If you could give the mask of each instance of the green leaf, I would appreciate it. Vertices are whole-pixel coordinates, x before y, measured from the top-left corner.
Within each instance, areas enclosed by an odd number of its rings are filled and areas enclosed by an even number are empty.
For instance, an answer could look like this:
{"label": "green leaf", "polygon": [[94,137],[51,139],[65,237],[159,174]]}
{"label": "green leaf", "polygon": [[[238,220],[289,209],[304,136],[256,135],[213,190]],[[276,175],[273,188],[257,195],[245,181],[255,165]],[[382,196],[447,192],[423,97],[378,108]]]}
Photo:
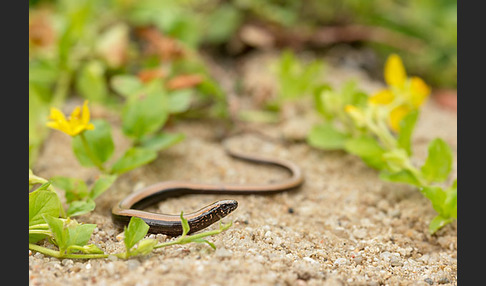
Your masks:
{"label": "green leaf", "polygon": [[135,95],[139,92],[144,88],[143,84],[138,78],[138,77],[130,75],[118,75],[113,77],[111,80],[111,85],[114,90],[121,95],[125,97],[130,97]]}
{"label": "green leaf", "polygon": [[140,241],[137,246],[136,249],[131,251],[130,255],[146,255],[150,253],[154,248],[157,244],[159,242],[155,239],[144,239]]}
{"label": "green leaf", "polygon": [[[42,59],[38,58],[29,59],[29,87],[32,83],[37,86],[49,86],[55,83],[58,78],[60,73],[58,64],[54,61],[46,58]],[[43,99],[49,99],[47,97]]]}
{"label": "green leaf", "polygon": [[127,102],[122,112],[122,129],[125,135],[139,139],[146,135],[147,135],[156,131],[162,127],[168,118],[167,101],[166,94],[162,92],[155,92],[137,100],[132,100]]}
{"label": "green leaf", "polygon": [[214,80],[207,78],[205,80],[198,85],[196,87],[197,90],[204,95],[209,95],[216,99],[220,102],[222,102],[226,103],[226,96],[220,85]]}
{"label": "green leaf", "polygon": [[128,251],[139,241],[147,234],[149,229],[149,225],[144,222],[141,218],[136,217],[132,217],[129,222],[128,227],[125,227],[124,236],[124,243],[127,251]]}
{"label": "green leaf", "polygon": [[29,194],[29,226],[39,224],[45,223],[43,216],[46,215],[54,217],[59,217],[61,208],[61,204],[60,200],[58,196],[54,191],[46,189],[39,188]]}
{"label": "green leaf", "polygon": [[29,243],[35,243],[44,239],[48,237],[48,236],[44,234],[40,234],[32,233],[29,232]]}
{"label": "green leaf", "polygon": [[114,163],[111,169],[111,172],[117,174],[121,174],[131,170],[148,163],[156,159],[157,157],[157,152],[151,149],[134,147],[127,150],[121,158]]}
{"label": "green leaf", "polygon": [[[86,254],[103,254],[104,252],[97,246],[93,244],[89,244],[91,245],[85,245],[81,247],[72,245],[67,248],[68,252],[71,253],[75,251],[80,251]],[[71,250],[72,249],[74,250]]]}
{"label": "green leaf", "polygon": [[324,123],[313,127],[310,132],[307,139],[308,142],[311,146],[322,149],[333,150],[343,149],[346,141],[349,137],[349,135],[335,129],[335,127],[328,123]]}
{"label": "green leaf", "polygon": [[409,155],[412,155],[411,140],[413,133],[414,128],[418,118],[419,112],[417,111],[413,111],[409,113],[401,120],[400,125],[400,132],[398,135],[397,142],[398,140],[398,145],[405,150],[406,150]]}
{"label": "green leaf", "polygon": [[[44,218],[48,225],[52,233],[54,239],[54,243],[58,246],[61,253],[64,253],[67,249],[68,253],[73,251],[75,251],[87,244],[90,238],[93,231],[97,226],[94,224],[78,224],[76,221],[68,219],[65,221],[45,214]],[[96,251],[92,246],[86,250]],[[99,248],[98,251],[99,254]]]}
{"label": "green leaf", "polygon": [[92,233],[96,227],[98,225],[94,224],[79,224],[75,223],[75,224],[70,225],[69,224],[67,229],[69,234],[68,239],[67,245],[69,246],[73,245],[80,246],[85,246],[88,242],[91,237]]}
{"label": "green leaf", "polygon": [[81,69],[78,74],[76,82],[76,88],[80,95],[85,98],[92,101],[97,102],[102,102],[106,98],[108,94],[108,90],[106,85],[105,72],[105,67],[100,61],[94,60],[85,64]]}
{"label": "green leaf", "polygon": [[94,200],[95,199],[100,195],[103,193],[114,183],[118,176],[116,175],[107,175],[100,177],[94,184],[89,194],[90,198]]}
{"label": "green leaf", "polygon": [[143,148],[151,149],[157,151],[165,150],[166,149],[180,142],[185,139],[185,135],[181,133],[174,134],[168,133],[161,133],[163,134],[158,134],[152,137],[142,139],[141,144]]}
{"label": "green leaf", "polygon": [[444,207],[443,207],[446,214],[450,217],[457,219],[457,178],[453,183],[451,187],[446,190],[446,194],[447,194],[446,198],[444,202]]}
{"label": "green leaf", "polygon": [[402,170],[398,172],[392,173],[388,171],[384,170],[382,171],[381,171],[379,175],[380,179],[387,181],[400,183],[404,183],[413,185],[417,186],[421,186],[420,182],[419,181],[415,176],[414,174],[407,170]]}
{"label": "green leaf", "polygon": [[436,186],[427,186],[422,188],[421,191],[431,202],[433,207],[442,218],[449,219],[457,219],[457,180],[455,180],[451,187],[445,190],[443,188]]}
{"label": "green leaf", "polygon": [[332,114],[328,111],[329,107],[326,103],[324,99],[328,94],[332,92],[332,89],[330,85],[325,84],[321,84],[315,88],[313,94],[314,98],[314,102],[315,108],[319,114],[320,114],[325,118],[329,120],[332,119]]}
{"label": "green leaf", "polygon": [[348,153],[353,154],[358,156],[368,165],[376,169],[381,170],[385,168],[386,164],[383,160],[382,156],[385,151],[380,145],[377,140],[372,137],[368,136],[361,136],[346,140],[344,148]]}
{"label": "green leaf", "polygon": [[[87,130],[83,133],[85,137],[89,147],[92,151],[94,156],[102,163],[106,162],[113,154],[114,150],[114,145],[111,133],[111,128],[109,124],[104,120],[99,119],[91,121],[95,127],[93,130]],[[82,166],[88,167],[95,166],[95,165],[87,154],[80,136],[75,136],[72,141],[72,145],[73,151],[76,157]]]}
{"label": "green leaf", "polygon": [[183,230],[182,235],[181,237],[187,236],[185,235],[190,231],[190,227],[188,222],[183,216],[183,212],[181,211],[180,217]]}
{"label": "green leaf", "polygon": [[61,176],[57,176],[52,178],[51,179],[54,186],[65,191],[65,195],[67,203],[78,200],[81,200],[87,197],[89,193],[88,188],[85,182],[80,179]]}
{"label": "green leaf", "polygon": [[65,251],[68,245],[69,236],[69,232],[64,228],[64,224],[63,220],[60,219],[49,215],[43,215],[43,217],[45,221],[48,225],[53,235],[55,244],[59,247],[61,253]]}
{"label": "green leaf", "polygon": [[180,113],[188,110],[190,106],[191,101],[194,91],[191,89],[178,89],[180,90],[175,90],[170,93],[169,96],[168,111],[171,113]]}
{"label": "green leaf", "polygon": [[73,201],[69,206],[67,212],[67,216],[70,217],[77,216],[88,213],[94,210],[96,205],[94,201],[90,198],[89,198],[85,201]]}
{"label": "green leaf", "polygon": [[307,94],[307,93],[312,92],[324,70],[322,62],[317,60],[309,63],[302,63],[291,51],[287,50],[282,53],[282,54],[278,63],[277,74],[280,85],[278,96],[279,100],[289,100],[296,99]]}
{"label": "green leaf", "polygon": [[[36,190],[30,193],[29,194],[29,227],[37,225],[46,223],[43,216],[46,215],[57,217],[60,215],[62,206],[58,196],[55,192],[46,188],[48,188],[50,184],[49,182],[44,184]],[[29,233],[29,243],[34,243],[47,237],[43,234],[42,234]]]}
{"label": "green leaf", "polygon": [[452,151],[446,142],[439,138],[432,141],[429,145],[428,152],[428,156],[426,161],[421,170],[424,177],[428,182],[442,182],[446,180],[452,168],[453,158]]}
{"label": "green leaf", "polygon": [[447,196],[444,202],[443,208],[444,212],[447,216],[452,218],[457,219],[457,189],[455,189],[447,193]]}
{"label": "green leaf", "polygon": [[433,207],[440,215],[445,216],[444,205],[444,203],[447,197],[447,193],[440,187],[436,186],[426,186],[422,188],[421,187],[421,191],[424,195],[426,197],[431,201]]}
{"label": "green leaf", "polygon": [[430,234],[433,234],[441,228],[449,223],[453,221],[453,219],[451,218],[445,218],[440,215],[438,215],[430,222],[429,226],[429,230]]}

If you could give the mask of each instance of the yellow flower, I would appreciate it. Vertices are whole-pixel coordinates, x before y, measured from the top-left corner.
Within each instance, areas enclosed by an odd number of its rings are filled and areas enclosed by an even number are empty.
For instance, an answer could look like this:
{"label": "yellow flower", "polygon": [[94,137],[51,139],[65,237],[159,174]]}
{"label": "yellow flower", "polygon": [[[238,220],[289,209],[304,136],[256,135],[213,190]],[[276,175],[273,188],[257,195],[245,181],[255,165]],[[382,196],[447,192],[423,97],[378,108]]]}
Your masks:
{"label": "yellow flower", "polygon": [[390,90],[386,89],[385,89],[378,92],[371,97],[370,97],[368,101],[371,103],[376,104],[382,104],[384,105],[389,104],[394,100],[394,96],[392,92]]}
{"label": "yellow flower", "polygon": [[389,56],[385,65],[384,73],[385,81],[388,85],[400,88],[404,85],[407,79],[407,75],[401,59],[397,54],[393,54]]}
{"label": "yellow flower", "polygon": [[409,107],[405,105],[401,105],[393,109],[390,113],[389,120],[389,124],[392,129],[398,132],[400,129],[400,123],[403,118],[409,113],[412,111]]}
{"label": "yellow flower", "polygon": [[411,96],[410,101],[412,105],[416,108],[420,107],[430,93],[430,87],[420,78],[416,77],[412,77],[410,80],[410,92]]}
{"label": "yellow flower", "polygon": [[90,112],[88,106],[88,101],[86,100],[83,105],[82,108],[78,106],[72,112],[68,119],[66,119],[63,113],[57,108],[51,107],[49,118],[51,121],[47,122],[47,126],[51,128],[59,130],[71,136],[77,135],[85,130],[90,130],[94,129],[94,125],[90,121]]}
{"label": "yellow flower", "polygon": [[400,121],[411,111],[419,109],[430,93],[430,88],[420,77],[414,77],[408,78],[401,59],[398,55],[393,54],[388,57],[384,70],[384,77],[389,89],[380,90],[369,98],[368,102],[372,104],[390,106],[389,119],[389,125],[394,131],[399,132],[400,128]]}

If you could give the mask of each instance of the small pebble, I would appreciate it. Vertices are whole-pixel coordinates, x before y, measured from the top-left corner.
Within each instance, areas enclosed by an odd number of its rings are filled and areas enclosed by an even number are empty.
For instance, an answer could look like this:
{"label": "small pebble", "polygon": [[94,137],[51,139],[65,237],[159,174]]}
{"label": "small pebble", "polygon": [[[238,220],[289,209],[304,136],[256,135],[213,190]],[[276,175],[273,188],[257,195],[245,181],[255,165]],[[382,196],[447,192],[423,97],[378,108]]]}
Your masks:
{"label": "small pebble", "polygon": [[434,284],[433,280],[429,278],[425,278],[424,281],[430,285],[433,285]]}
{"label": "small pebble", "polygon": [[117,235],[116,234],[116,238],[118,241],[122,241],[124,238],[124,232],[121,233]]}
{"label": "small pebble", "polygon": [[390,262],[391,266],[403,266],[403,262],[401,262],[400,257],[395,255],[392,255],[390,258]]}
{"label": "small pebble", "polygon": [[61,263],[63,266],[72,266],[74,264],[72,260],[70,259],[63,259]]}
{"label": "small pebble", "polygon": [[437,281],[439,284],[445,284],[450,283],[450,280],[444,277],[440,279]]}
{"label": "small pebble", "polygon": [[134,259],[131,259],[127,261],[127,264],[128,270],[132,271],[133,270],[137,269],[141,264],[138,260]]}
{"label": "small pebble", "polygon": [[34,254],[34,257],[40,259],[44,258],[44,255],[42,253],[38,252]]}
{"label": "small pebble", "polygon": [[353,259],[356,264],[361,264],[363,260],[363,257],[362,256],[358,254],[358,255],[355,256],[354,259]]}
{"label": "small pebble", "polygon": [[317,264],[319,263],[315,260],[309,257],[305,257],[302,259],[308,262]]}
{"label": "small pebble", "polygon": [[339,265],[337,266],[346,265],[348,264],[348,260],[345,258],[339,258],[334,261],[334,265]]}

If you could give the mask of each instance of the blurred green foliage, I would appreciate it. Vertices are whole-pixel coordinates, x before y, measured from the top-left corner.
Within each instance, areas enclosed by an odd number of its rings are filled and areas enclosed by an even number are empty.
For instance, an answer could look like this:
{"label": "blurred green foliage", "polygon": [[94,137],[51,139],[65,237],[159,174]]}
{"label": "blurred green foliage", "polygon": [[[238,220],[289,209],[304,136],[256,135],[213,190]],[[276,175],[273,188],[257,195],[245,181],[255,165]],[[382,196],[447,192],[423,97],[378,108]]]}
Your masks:
{"label": "blurred green foliage", "polygon": [[[225,95],[216,81],[211,78],[198,52],[200,48],[228,46],[239,36],[239,31],[244,25],[256,23],[265,27],[278,28],[279,33],[287,33],[291,37],[302,34],[311,37],[331,27],[361,26],[372,30],[378,28],[381,39],[361,37],[355,43],[373,48],[381,57],[380,67],[389,53],[399,53],[407,64],[409,72],[420,76],[434,87],[457,88],[457,1],[449,0],[440,1],[424,0],[375,0],[371,1],[351,0],[334,1],[328,0],[270,0],[266,1],[250,0],[183,0],[179,1],[159,0],[29,0],[29,144],[30,160],[34,160],[38,148],[46,134],[45,122],[49,106],[61,106],[68,96],[78,95],[93,102],[114,106],[124,99],[119,97],[114,86],[110,84],[112,77],[121,75],[136,76],[138,72],[151,68],[163,67],[165,81],[182,74],[201,74],[203,81],[185,91],[171,97],[181,113],[194,117],[206,115],[224,117],[228,115]],[[158,48],[173,44],[165,39],[170,39],[186,54],[181,58],[163,59],[163,55],[147,54],[147,42],[162,41]],[[154,39],[154,35],[141,36],[141,29],[153,28],[165,38]],[[327,46],[339,43],[328,43]]]}
{"label": "blurred green foliage", "polygon": [[[90,1],[29,1],[31,7],[39,7],[46,3],[54,3],[70,17],[74,16],[71,26],[71,35],[66,36],[66,42],[77,36],[87,37],[90,29],[85,27],[83,23],[91,25],[101,21],[108,22],[118,19],[135,26],[154,25],[165,33],[193,47],[197,47],[203,44],[218,44],[228,42],[240,26],[247,22],[264,22],[284,27],[304,30],[323,29],[327,26],[339,26],[356,24],[380,27],[416,39],[422,44],[419,50],[410,50],[408,46],[399,47],[367,42],[382,55],[383,62],[389,53],[399,53],[408,64],[410,72],[424,77],[427,82],[437,86],[456,87],[457,51],[457,0],[436,1],[430,0],[375,0],[371,1],[351,0],[334,1],[328,0],[310,0],[306,1],[290,0],[271,0],[267,1],[249,0],[206,0],[202,1],[190,0],[177,1],[155,0],[116,0],[94,1],[88,5]],[[73,13],[70,9],[81,5],[96,6]],[[93,10],[98,11],[98,15],[93,15]]]}
{"label": "blurred green foliage", "polygon": [[[228,26],[216,29],[215,24],[207,19],[213,15],[197,13],[193,9],[195,1],[177,1],[82,0],[76,1],[60,0],[55,1],[29,1],[29,165],[34,162],[39,149],[47,133],[46,123],[50,106],[61,107],[69,96],[78,96],[89,100],[93,103],[119,109],[124,101],[130,101],[126,94],[126,87],[120,87],[114,79],[124,77],[149,89],[139,88],[134,96],[140,97],[144,92],[156,93],[160,96],[150,96],[142,102],[164,101],[169,103],[169,109],[155,113],[164,115],[156,122],[149,121],[144,130],[130,130],[136,104],[130,104],[131,109],[123,108],[124,131],[139,141],[148,141],[153,146],[162,146],[181,139],[163,136],[159,139],[141,137],[162,127],[170,114],[196,114],[200,116],[226,117],[227,113],[225,96],[216,81],[212,79],[197,50],[206,29],[211,28],[210,39],[217,41],[227,37],[226,33],[232,33],[236,26],[228,30]],[[230,19],[236,15],[235,11],[223,7],[215,14],[222,19]],[[151,115],[139,112],[135,115]],[[158,83],[150,82],[157,78]],[[144,76],[151,73],[155,75]]]}
{"label": "blurred green foliage", "polygon": [[453,0],[438,1],[428,0],[388,1],[369,1],[347,0],[353,8],[353,19],[360,23],[379,26],[419,39],[423,45],[418,51],[410,51],[404,47],[400,50],[390,47],[373,45],[383,56],[399,51],[404,61],[408,63],[408,70],[412,73],[424,77],[426,81],[435,86],[457,88],[457,1]]}
{"label": "blurred green foliage", "polygon": [[[384,43],[377,43],[371,39],[362,43],[372,46],[381,56],[380,66],[384,63],[386,56],[392,53],[399,53],[408,64],[411,73],[424,77],[426,81],[435,86],[456,88],[457,84],[457,1],[453,0],[438,1],[428,0],[374,0],[370,1],[352,0],[331,1],[333,0],[283,1],[234,0],[229,2],[245,16],[245,20],[252,19],[269,22],[273,25],[277,25],[302,31],[315,31],[331,26],[364,25],[372,27],[379,27],[396,34],[416,40],[418,45],[417,49],[412,49],[406,41],[391,46]],[[395,37],[388,40],[394,41]]]}

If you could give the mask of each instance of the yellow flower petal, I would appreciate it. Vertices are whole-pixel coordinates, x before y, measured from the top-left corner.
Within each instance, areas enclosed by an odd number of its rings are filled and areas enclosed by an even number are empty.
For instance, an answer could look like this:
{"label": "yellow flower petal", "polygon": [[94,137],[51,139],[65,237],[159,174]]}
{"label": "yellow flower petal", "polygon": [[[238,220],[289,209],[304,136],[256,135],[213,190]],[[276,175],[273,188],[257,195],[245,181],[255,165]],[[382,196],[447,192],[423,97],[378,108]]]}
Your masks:
{"label": "yellow flower petal", "polygon": [[90,116],[89,109],[87,105],[88,101],[85,101],[82,108],[78,106],[72,112],[70,116],[67,121],[62,112],[55,108],[51,108],[51,113],[48,118],[53,121],[47,122],[46,126],[61,131],[71,136],[74,136],[86,130],[90,130],[94,129],[94,125],[89,122]]}
{"label": "yellow flower petal", "polygon": [[52,120],[53,121],[47,122],[47,126],[61,131],[64,132],[69,129],[69,124],[64,115],[59,109],[52,107],[51,106],[50,113],[50,114],[48,118]]}
{"label": "yellow flower petal", "polygon": [[51,128],[54,129],[61,131],[68,134],[70,133],[70,129],[68,124],[66,123],[68,122],[63,123],[58,121],[49,121],[51,122],[47,122],[46,125]]}
{"label": "yellow flower petal", "polygon": [[66,120],[64,114],[58,109],[54,107],[51,107],[50,112],[49,119],[55,120]]}
{"label": "yellow flower petal", "polygon": [[48,122],[47,121],[46,125],[51,128],[54,129],[60,130],[61,128],[58,122],[52,121]]}
{"label": "yellow flower petal", "polygon": [[381,104],[385,105],[390,103],[394,100],[394,96],[392,92],[390,90],[386,89],[384,90],[382,90],[376,93],[368,99],[369,104],[370,103],[377,104]]}
{"label": "yellow flower petal", "polygon": [[410,79],[411,99],[411,104],[416,108],[420,107],[431,92],[430,88],[421,78],[417,77],[413,77]]}
{"label": "yellow flower petal", "polygon": [[92,130],[96,128],[95,127],[92,123],[88,123],[86,126],[87,131],[88,130]]}
{"label": "yellow flower petal", "polygon": [[401,59],[398,55],[393,54],[388,57],[385,65],[384,72],[384,76],[385,80],[388,85],[393,87],[402,88],[407,78],[406,72]]}
{"label": "yellow flower petal", "polygon": [[90,120],[90,112],[88,106],[88,100],[85,100],[83,105],[82,112],[82,116],[81,120],[83,123],[84,124],[88,124]]}
{"label": "yellow flower petal", "polygon": [[405,105],[401,105],[393,109],[390,113],[389,123],[391,128],[395,131],[398,132],[400,131],[400,124],[401,120],[412,110],[407,106]]}

